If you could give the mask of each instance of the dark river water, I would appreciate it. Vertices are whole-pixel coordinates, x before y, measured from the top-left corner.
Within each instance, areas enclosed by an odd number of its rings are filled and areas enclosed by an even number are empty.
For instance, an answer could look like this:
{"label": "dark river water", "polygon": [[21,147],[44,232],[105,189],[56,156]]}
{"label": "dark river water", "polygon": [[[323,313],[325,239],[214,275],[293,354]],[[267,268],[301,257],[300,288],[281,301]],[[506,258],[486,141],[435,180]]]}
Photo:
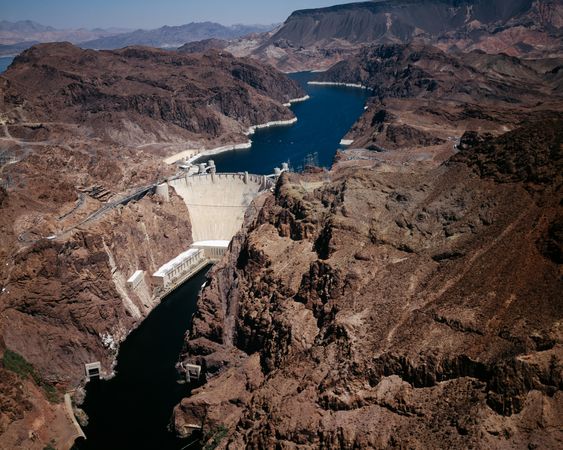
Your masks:
{"label": "dark river water", "polygon": [[173,407],[188,393],[187,385],[178,383],[179,377],[175,366],[182,348],[184,335],[190,324],[195,309],[198,292],[205,281],[205,269],[179,288],[161,302],[136,330],[131,333],[121,346],[116,369],[117,376],[108,381],[96,381],[88,384],[86,400],[82,407],[89,416],[89,425],[83,429],[88,439],[75,445],[76,449],[114,450],[137,449],[179,449],[188,444],[177,439],[167,429]]}
{"label": "dark river water", "polygon": [[[174,450],[199,448],[197,443],[192,444],[188,441],[180,441],[167,429],[173,408],[185,396],[189,394],[187,385],[178,383],[179,377],[175,368],[183,343],[184,334],[191,324],[198,293],[205,280],[205,270],[169,295],[125,341],[120,348],[115,377],[108,381],[92,382],[87,385],[87,396],[83,408],[89,416],[89,425],[83,429],[88,439],[76,441],[75,450]],[[297,170],[308,155],[316,153],[317,165],[329,167],[341,139],[362,112],[367,96],[363,90],[351,88],[309,86],[305,84],[313,74],[299,73],[291,76],[303,84],[312,99],[291,106],[299,120],[296,124],[286,127],[258,130],[252,138],[253,146],[250,150],[228,152],[214,157],[219,171],[226,172],[246,171],[259,174],[270,174],[275,166],[288,161]]]}

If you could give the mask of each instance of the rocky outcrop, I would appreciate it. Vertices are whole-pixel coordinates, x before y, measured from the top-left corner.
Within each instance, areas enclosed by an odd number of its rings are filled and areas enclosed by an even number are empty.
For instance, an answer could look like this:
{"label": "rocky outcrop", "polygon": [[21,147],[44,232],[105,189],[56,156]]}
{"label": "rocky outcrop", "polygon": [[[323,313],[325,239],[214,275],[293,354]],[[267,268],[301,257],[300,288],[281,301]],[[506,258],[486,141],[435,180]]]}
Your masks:
{"label": "rocky outcrop", "polygon": [[184,360],[202,365],[206,382],[175,409],[174,422],[180,435],[189,434],[188,424],[201,424],[207,437],[220,440],[219,448],[272,448],[281,445],[303,448],[475,447],[504,448],[554,447],[562,437],[558,421],[562,406],[562,318],[560,266],[540,242],[557,249],[562,164],[560,120],[536,122],[494,139],[464,139],[460,153],[446,163],[428,171],[424,166],[400,168],[375,163],[365,168],[340,166],[330,173],[330,181],[316,174],[284,176],[258,216],[239,237],[227,260],[215,269],[198,303],[198,311],[188,338]]}
{"label": "rocky outcrop", "polygon": [[445,94],[477,98],[488,101],[517,103],[524,93],[536,96],[555,86],[551,84],[548,76],[549,70],[560,65],[561,59],[550,60],[552,65],[541,69],[539,61],[521,59],[504,55],[491,55],[477,51],[463,55],[447,53],[419,41],[406,44],[379,45],[366,47],[355,56],[344,62],[339,63],[317,77],[318,81],[358,83],[373,89],[376,96],[396,97],[433,96],[437,94]]}
{"label": "rocky outcrop", "polygon": [[[64,240],[39,240],[19,252],[9,264],[9,278],[3,282],[1,331],[8,348],[24,355],[44,376],[64,389],[78,385],[84,378],[84,363],[101,360],[105,375],[110,375],[119,344],[135,326],[156,306],[148,278],[139,289],[132,290],[125,281],[138,269],[145,270],[149,275],[190,245],[189,214],[180,198],[176,197],[171,204],[164,204],[155,198],[146,198],[134,205],[111,212],[99,222],[84,229],[79,228]],[[13,197],[4,210],[9,212],[13,203],[18,200]]]}
{"label": "rocky outcrop", "polygon": [[211,38],[187,43],[178,48],[178,51],[182,53],[202,53],[211,50],[222,50],[226,48],[228,44],[228,41],[221,39]]}
{"label": "rocky outcrop", "polygon": [[453,160],[462,161],[475,170],[482,177],[489,177],[498,182],[524,182],[531,187],[536,184],[540,188],[547,183],[555,181],[557,185],[561,183],[561,174],[553,171],[559,167],[553,161],[560,161],[562,157],[563,132],[559,127],[559,120],[554,120],[542,122],[538,125],[531,125],[506,134],[496,139],[489,135],[480,136],[473,132],[468,132],[462,137],[459,147],[461,151]]}
{"label": "rocky outcrop", "polygon": [[5,81],[4,101],[18,108],[6,114],[6,120],[14,126],[13,135],[23,132],[16,128],[22,116],[33,122],[62,122],[79,126],[84,137],[98,137],[125,145],[165,142],[220,140],[230,142],[244,141],[244,133],[249,126],[293,117],[291,110],[281,105],[291,99],[304,95],[301,89],[286,77],[267,66],[247,60],[238,60],[227,54],[213,52],[203,55],[191,55],[139,47],[128,48],[116,51],[102,51],[82,50],[68,43],[38,45],[18,56],[3,77]]}
{"label": "rocky outcrop", "polygon": [[548,118],[560,110],[561,94],[558,82],[551,76],[552,72],[560,63],[560,59],[544,60],[525,60],[505,55],[491,55],[477,51],[461,55],[448,53],[418,41],[405,45],[383,45],[366,47],[355,56],[337,64],[327,71],[318,75],[316,79],[321,82],[346,83],[368,87],[373,95],[364,114],[353,127],[346,138],[352,140],[354,148],[383,152],[377,158],[399,160],[404,162],[425,160],[435,164],[452,155],[465,131],[478,130],[498,135],[516,127],[529,117]]}

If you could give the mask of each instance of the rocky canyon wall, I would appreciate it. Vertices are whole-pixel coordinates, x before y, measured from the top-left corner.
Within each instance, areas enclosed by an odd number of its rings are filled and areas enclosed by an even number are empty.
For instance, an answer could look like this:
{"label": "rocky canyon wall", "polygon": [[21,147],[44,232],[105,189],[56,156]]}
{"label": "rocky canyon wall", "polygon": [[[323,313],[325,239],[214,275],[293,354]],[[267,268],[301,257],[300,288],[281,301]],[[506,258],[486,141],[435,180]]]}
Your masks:
{"label": "rocky canyon wall", "polygon": [[183,360],[202,365],[205,383],[176,408],[174,422],[180,435],[190,433],[187,424],[200,423],[210,441],[221,436],[219,448],[381,448],[400,447],[431,448],[555,448],[562,438],[559,425],[562,410],[561,257],[561,122],[561,118],[525,125],[496,139],[477,140],[468,135],[462,140],[460,153],[432,170],[375,163],[367,167],[337,167],[329,175],[284,175],[262,211],[237,239],[229,258],[215,268],[200,300]]}

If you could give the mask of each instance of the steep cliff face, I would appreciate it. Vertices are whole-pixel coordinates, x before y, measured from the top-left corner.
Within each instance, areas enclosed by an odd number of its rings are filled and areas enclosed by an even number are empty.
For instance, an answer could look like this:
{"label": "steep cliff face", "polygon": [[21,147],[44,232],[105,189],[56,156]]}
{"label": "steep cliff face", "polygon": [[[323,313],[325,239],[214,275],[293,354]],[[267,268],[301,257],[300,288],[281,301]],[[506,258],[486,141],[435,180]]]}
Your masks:
{"label": "steep cliff face", "polygon": [[[92,161],[81,152],[51,146],[3,169],[2,175],[9,181],[7,190],[2,189],[0,224],[3,236],[0,252],[2,264],[0,271],[0,335],[9,355],[17,355],[27,363],[34,375],[21,377],[18,365],[7,365],[5,358],[0,364],[0,398],[2,405],[11,405],[0,417],[0,447],[42,449],[48,443],[57,448],[70,448],[77,434],[62,400],[62,394],[80,385],[85,378],[84,363],[101,362],[103,376],[111,376],[119,344],[127,335],[157,304],[148,277],[160,266],[191,244],[191,230],[188,212],[183,200],[173,194],[170,203],[165,203],[157,196],[149,194],[142,199],[107,211],[90,221],[83,222],[92,213],[104,207],[103,203],[75,190],[80,180],[85,181],[96,173],[85,174]],[[145,279],[134,290],[126,281],[137,269],[146,271]],[[111,181],[114,175],[122,182],[122,174],[114,173],[106,178],[97,178],[98,182],[115,189],[120,185]]]}
{"label": "steep cliff face", "polygon": [[[147,197],[136,204],[116,209],[97,222],[77,229],[64,239],[36,241],[18,252],[12,260],[6,260],[8,265],[3,274],[8,276],[3,282],[1,332],[8,348],[25,356],[43,376],[64,388],[75,386],[84,379],[84,363],[102,361],[105,374],[110,375],[118,346],[132,328],[156,306],[147,278],[140,288],[133,290],[125,281],[138,269],[145,270],[148,275],[189,246],[191,237],[188,213],[181,199],[174,196],[172,203],[161,203],[157,197]],[[9,196],[5,211],[9,213],[18,196]]]}
{"label": "steep cliff face", "polygon": [[501,448],[556,447],[562,438],[560,427],[563,347],[560,263],[554,257],[560,250],[562,142],[561,119],[534,123],[495,139],[466,136],[459,155],[431,171],[378,165],[332,171],[330,182],[311,174],[284,177],[247,233],[240,236],[228,260],[214,270],[209,286],[204,290],[187,344],[185,360],[203,365],[206,383],[176,408],[174,420],[180,434],[190,433],[185,424],[201,423],[211,439],[226,428],[228,432],[220,448],[274,448],[280,444],[302,448],[477,447]]}
{"label": "steep cliff face", "polygon": [[343,4],[332,7],[297,11],[290,16],[279,30],[263,35],[261,39],[249,39],[230,42],[226,49],[238,55],[249,54],[260,60],[266,61],[283,70],[326,69],[336,62],[349,56],[365,45],[400,43],[407,43],[415,39],[422,39],[445,50],[463,51],[482,50],[492,54],[504,53],[516,56],[561,56],[561,29],[563,22],[563,6],[560,1],[506,0],[483,1],[479,0],[450,1],[444,0],[390,0]]}

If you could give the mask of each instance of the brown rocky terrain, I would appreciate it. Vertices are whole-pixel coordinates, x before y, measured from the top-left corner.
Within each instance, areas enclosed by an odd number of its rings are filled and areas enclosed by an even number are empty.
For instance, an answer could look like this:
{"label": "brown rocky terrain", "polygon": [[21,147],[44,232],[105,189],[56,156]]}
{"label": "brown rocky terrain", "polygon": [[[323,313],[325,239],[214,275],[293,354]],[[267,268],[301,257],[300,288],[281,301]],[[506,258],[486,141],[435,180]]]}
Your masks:
{"label": "brown rocky terrain", "polygon": [[449,54],[420,42],[366,47],[354,57],[341,62],[317,77],[318,81],[360,84],[371,89],[373,96],[366,111],[347,136],[353,143],[353,148],[371,150],[362,154],[378,158],[404,162],[419,161],[439,162],[451,155],[464,132],[470,130],[500,134],[512,129],[531,117],[551,117],[563,104],[562,85],[558,75],[563,62],[561,58],[525,60],[505,55],[492,55],[479,51],[462,54]]}
{"label": "brown rocky terrain", "polygon": [[561,249],[561,210],[563,118],[559,112],[553,118],[530,122],[498,137],[467,132],[460,144],[460,152],[436,168],[375,162],[363,167],[336,166],[329,174],[284,176],[261,212],[235,240],[229,257],[214,268],[209,286],[203,291],[183,359],[203,366],[206,383],[177,407],[174,421],[179,434],[189,434],[186,424],[202,423],[205,437],[222,448],[556,448],[562,445],[563,381]]}
{"label": "brown rocky terrain", "polygon": [[[181,149],[238,141],[250,125],[292,117],[291,111],[281,104],[303,94],[297,85],[272,68],[254,62],[216,53],[188,55],[143,48],[133,48],[112,52],[94,52],[63,43],[36,46],[20,55],[8,71],[0,77],[0,111],[2,134],[0,141],[0,228],[3,237],[0,244],[0,329],[2,361],[0,371],[0,448],[43,449],[48,443],[56,448],[67,448],[76,435],[62,402],[62,394],[79,386],[84,380],[84,363],[101,361],[103,376],[111,375],[120,341],[153,309],[159,299],[152,294],[149,277],[135,291],[125,282],[138,268],[150,273],[186,249],[191,243],[190,219],[184,202],[170,190],[170,202],[164,202],[149,186],[175,173],[176,168],[163,163],[162,158]],[[121,201],[135,192],[142,192],[130,201]],[[20,366],[26,369],[24,374],[17,374]]]}
{"label": "brown rocky terrain", "polygon": [[228,45],[228,41],[222,39],[213,38],[202,40],[186,43],[178,48],[178,51],[182,53],[202,53],[211,50],[224,50]]}
{"label": "brown rocky terrain", "polygon": [[562,311],[561,232],[563,124],[559,58],[528,60],[476,51],[465,54],[448,53],[419,41],[413,43],[370,46],[318,76],[320,82],[362,84],[374,93],[367,109],[347,136],[354,144],[338,154],[332,171],[284,176],[263,209],[234,241],[229,257],[213,269],[188,337],[183,360],[203,366],[203,384],[177,406],[173,421],[180,436],[190,434],[189,424],[202,424],[204,441],[226,448],[557,448],[562,445]]}
{"label": "brown rocky terrain", "polygon": [[9,131],[13,136],[29,138],[33,131],[40,132],[42,128],[24,128],[33,115],[33,121],[45,125],[49,122],[80,125],[80,129],[71,130],[75,140],[79,131],[86,139],[99,138],[129,146],[153,143],[187,146],[243,141],[245,132],[249,126],[294,117],[289,109],[281,105],[289,100],[303,95],[301,89],[293,82],[270,67],[250,60],[237,59],[228,54],[215,53],[192,55],[147,48],[134,47],[116,51],[104,51],[82,50],[67,43],[38,45],[18,56],[2,78],[4,95],[4,121],[10,125]]}
{"label": "brown rocky terrain", "polygon": [[493,54],[501,53],[532,58],[561,56],[561,31],[563,24],[563,3],[559,0],[494,0],[490,1],[466,0],[457,1],[441,0],[387,0],[344,4],[330,7],[295,11],[278,30],[258,36],[230,41],[226,44],[215,44],[238,56],[251,56],[259,60],[267,62],[284,71],[323,70],[344,59],[348,58],[365,45],[384,44],[403,44],[419,39],[448,51],[467,51],[480,50]]}
{"label": "brown rocky terrain", "polygon": [[[146,188],[147,194],[118,206],[118,200],[175,172],[161,158],[189,149],[241,142],[249,125],[294,117],[282,103],[304,94],[297,85],[267,65],[227,53],[250,54],[286,69],[321,67],[346,59],[318,78],[323,81],[365,84],[375,94],[349,136],[353,147],[339,155],[331,173],[287,174],[233,243],[229,255],[213,269],[208,288],[204,290],[182,360],[203,365],[205,384],[175,409],[174,424],[180,435],[190,434],[189,424],[202,423],[206,441],[229,448],[558,448],[562,442],[561,294],[561,60],[559,56],[560,2],[447,2],[428,0],[408,18],[404,13],[414,2],[374,2],[330,9],[331,16],[312,11],[293,14],[270,46],[259,35],[227,46],[217,42],[190,44],[177,53],[138,47],[114,51],[85,51],[68,44],[40,45],[22,54],[0,79],[1,242],[0,297],[0,403],[0,447],[41,449],[48,443],[64,448],[73,432],[60,403],[60,394],[81,383],[84,362],[101,361],[105,373],[110,374],[118,345],[156,304],[148,289],[130,290],[125,281],[137,268],[152,271],[190,245],[190,224],[185,204],[172,193],[169,204]],[[497,35],[531,59],[473,51]],[[375,36],[353,38],[354,31],[364,19]],[[359,49],[375,39],[391,44]],[[448,26],[435,34],[436,16]],[[531,31],[539,33],[533,42],[520,36]],[[422,38],[407,46],[401,39]],[[448,53],[427,45],[434,41]],[[485,50],[498,53],[498,43]],[[317,26],[307,25],[316,13]],[[333,40],[335,28],[344,34]]]}

